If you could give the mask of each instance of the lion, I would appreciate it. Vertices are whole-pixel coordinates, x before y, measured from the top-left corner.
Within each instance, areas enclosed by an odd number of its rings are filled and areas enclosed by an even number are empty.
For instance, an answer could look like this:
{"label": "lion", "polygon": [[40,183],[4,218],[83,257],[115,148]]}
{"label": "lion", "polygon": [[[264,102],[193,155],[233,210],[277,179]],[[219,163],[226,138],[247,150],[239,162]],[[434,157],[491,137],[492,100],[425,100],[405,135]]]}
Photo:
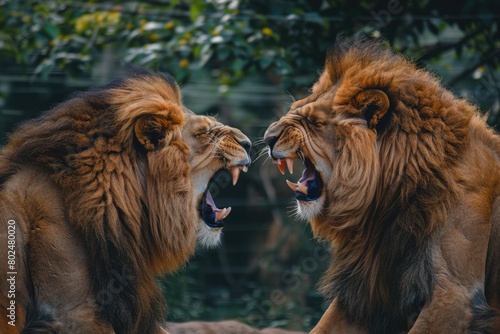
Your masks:
{"label": "lion", "polygon": [[271,157],[283,173],[287,165],[292,171],[294,159],[300,160],[305,168],[297,182],[286,181],[296,196],[297,215],[309,221],[314,234],[318,239],[330,242],[332,247],[332,260],[320,283],[321,291],[331,303],[312,333],[496,333],[500,332],[498,313],[500,309],[500,137],[488,127],[476,107],[446,90],[433,75],[377,42],[364,39],[341,38],[326,59],[325,67],[309,96],[293,103],[288,113],[269,126],[264,137]]}
{"label": "lion", "polygon": [[[235,176],[235,169],[246,171],[250,163],[248,138],[238,130],[221,125],[212,131],[214,136],[221,130],[225,133],[217,137],[220,142],[232,142],[225,146],[221,144],[214,150],[214,142],[204,145],[204,140],[186,132],[187,123],[198,119],[182,105],[180,89],[171,76],[135,68],[129,77],[114,82],[106,86],[81,93],[38,118],[24,123],[10,137],[0,156],[0,215],[3,227],[0,236],[13,250],[2,247],[0,253],[3,258],[16,254],[12,262],[1,264],[2,272],[11,272],[16,286],[1,285],[0,306],[5,310],[14,302],[16,310],[1,320],[2,332],[97,333],[165,333],[165,303],[155,278],[156,274],[171,272],[184,264],[194,252],[197,240],[205,246],[217,245],[224,219],[231,209],[217,209],[210,196],[214,220],[207,219],[210,228],[200,226],[202,219],[199,189],[206,187],[214,172],[210,168],[227,169]],[[197,154],[204,154],[205,166],[191,165]],[[231,146],[236,138],[240,146]]]}

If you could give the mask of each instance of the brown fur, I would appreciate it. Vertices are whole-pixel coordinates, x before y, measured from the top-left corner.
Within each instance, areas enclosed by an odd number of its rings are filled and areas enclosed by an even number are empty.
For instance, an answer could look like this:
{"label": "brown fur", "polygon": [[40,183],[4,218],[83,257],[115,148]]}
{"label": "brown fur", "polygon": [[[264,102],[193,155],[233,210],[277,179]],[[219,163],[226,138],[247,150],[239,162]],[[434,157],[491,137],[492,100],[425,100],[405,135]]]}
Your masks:
{"label": "brown fur", "polygon": [[398,333],[402,331],[413,333],[464,333],[470,331],[489,333],[500,331],[497,320],[493,328],[494,317],[500,308],[500,251],[500,137],[489,128],[474,106],[454,96],[440,85],[437,79],[424,70],[417,69],[413,63],[374,42],[342,39],[328,57],[325,69],[313,88],[310,96],[293,104],[289,113],[269,128],[265,136],[274,158],[295,158],[301,155],[312,162],[320,175],[323,186],[321,196],[314,202],[299,202],[299,214],[310,220],[313,231],[317,237],[331,242],[334,254],[330,268],[322,280],[322,291],[332,303],[313,333]]}
{"label": "brown fur", "polygon": [[[0,211],[2,223],[1,239],[6,240],[6,223],[10,218],[16,221],[16,249],[18,329],[23,327],[21,316],[28,309],[27,329],[34,330],[48,327],[56,331],[76,333],[98,333],[115,331],[119,333],[163,333],[164,304],[161,291],[156,283],[155,274],[172,271],[184,263],[194,252],[197,228],[193,188],[190,178],[189,150],[181,135],[184,120],[179,89],[172,78],[139,70],[130,77],[107,86],[78,95],[38,118],[24,124],[12,134],[0,157]],[[2,287],[1,306],[8,302],[6,292]],[[4,261],[1,266],[3,272],[7,272]]]}
{"label": "brown fur", "polygon": [[203,322],[197,321],[181,323],[169,323],[167,327],[168,327],[171,334],[304,334],[304,332],[284,330],[285,329],[271,328],[257,329],[240,322],[233,320],[225,320],[227,321],[211,322]]}

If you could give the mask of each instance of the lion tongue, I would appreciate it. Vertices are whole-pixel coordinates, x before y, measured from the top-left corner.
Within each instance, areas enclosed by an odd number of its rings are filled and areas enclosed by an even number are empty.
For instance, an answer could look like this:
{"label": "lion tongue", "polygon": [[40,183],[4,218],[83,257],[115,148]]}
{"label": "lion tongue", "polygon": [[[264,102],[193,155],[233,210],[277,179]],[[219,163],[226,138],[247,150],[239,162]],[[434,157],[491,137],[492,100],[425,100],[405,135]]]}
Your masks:
{"label": "lion tongue", "polygon": [[301,183],[305,184],[309,181],[311,181],[315,179],[315,175],[314,171],[309,168],[306,168],[303,172],[303,173],[300,179],[299,178],[299,183]]}
{"label": "lion tongue", "polygon": [[215,214],[215,221],[219,221],[222,220],[228,216],[231,211],[231,207],[221,209],[217,208],[210,192],[208,191],[207,190],[206,201],[206,202],[211,208]]}

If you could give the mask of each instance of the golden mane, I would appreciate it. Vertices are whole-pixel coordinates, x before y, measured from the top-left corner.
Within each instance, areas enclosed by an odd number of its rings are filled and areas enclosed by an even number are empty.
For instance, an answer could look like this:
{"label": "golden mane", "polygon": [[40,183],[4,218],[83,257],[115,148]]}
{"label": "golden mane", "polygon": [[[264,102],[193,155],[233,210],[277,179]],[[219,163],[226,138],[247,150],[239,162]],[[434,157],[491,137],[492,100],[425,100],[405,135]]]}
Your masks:
{"label": "golden mane", "polygon": [[22,169],[31,166],[49,177],[60,190],[67,222],[81,237],[88,255],[93,291],[96,296],[106,289],[116,272],[124,273],[121,281],[124,291],[113,295],[113,303],[98,303],[100,313],[118,333],[156,332],[158,324],[164,321],[164,307],[161,292],[155,280],[155,274],[175,270],[193,254],[196,240],[197,222],[192,185],[190,180],[189,149],[180,135],[184,120],[179,89],[171,77],[143,70],[135,70],[130,77],[78,95],[38,118],[21,125],[12,135],[0,158],[0,181],[2,185]]}

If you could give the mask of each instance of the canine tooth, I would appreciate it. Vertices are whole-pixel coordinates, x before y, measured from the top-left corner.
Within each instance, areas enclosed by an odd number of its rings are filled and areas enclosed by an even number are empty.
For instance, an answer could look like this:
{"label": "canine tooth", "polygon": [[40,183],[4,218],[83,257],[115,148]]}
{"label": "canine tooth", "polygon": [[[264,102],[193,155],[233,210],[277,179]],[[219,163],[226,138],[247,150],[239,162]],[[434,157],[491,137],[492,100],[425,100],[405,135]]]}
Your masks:
{"label": "canine tooth", "polygon": [[226,211],[225,207],[224,209],[220,210],[222,211],[217,211],[216,214],[215,221],[219,221],[222,220]]}
{"label": "canine tooth", "polygon": [[297,184],[297,188],[298,187],[300,192],[307,195],[308,188],[307,185],[305,185],[300,182],[298,182]]}
{"label": "canine tooth", "polygon": [[224,220],[227,216],[228,216],[231,211],[231,207],[229,207],[225,209],[226,211],[223,217]]}
{"label": "canine tooth", "polygon": [[248,170],[248,166],[241,166],[241,170],[246,173]]}
{"label": "canine tooth", "polygon": [[240,168],[235,166],[236,167],[231,167],[230,170],[232,177],[232,182],[233,186],[236,185],[237,182],[239,178],[240,172]]}
{"label": "canine tooth", "polygon": [[289,174],[293,174],[293,159],[289,158],[286,158],[286,163],[288,170],[291,173]]}
{"label": "canine tooth", "polygon": [[294,192],[297,191],[297,184],[292,182],[288,180],[286,180],[287,185],[291,188]]}
{"label": "canine tooth", "polygon": [[215,220],[218,221],[225,219],[229,214],[231,211],[231,207],[227,207],[229,208],[225,208],[217,212],[216,211],[216,215]]}
{"label": "canine tooth", "polygon": [[285,164],[286,164],[284,160],[278,159],[278,167],[282,175],[286,174],[285,173]]}

